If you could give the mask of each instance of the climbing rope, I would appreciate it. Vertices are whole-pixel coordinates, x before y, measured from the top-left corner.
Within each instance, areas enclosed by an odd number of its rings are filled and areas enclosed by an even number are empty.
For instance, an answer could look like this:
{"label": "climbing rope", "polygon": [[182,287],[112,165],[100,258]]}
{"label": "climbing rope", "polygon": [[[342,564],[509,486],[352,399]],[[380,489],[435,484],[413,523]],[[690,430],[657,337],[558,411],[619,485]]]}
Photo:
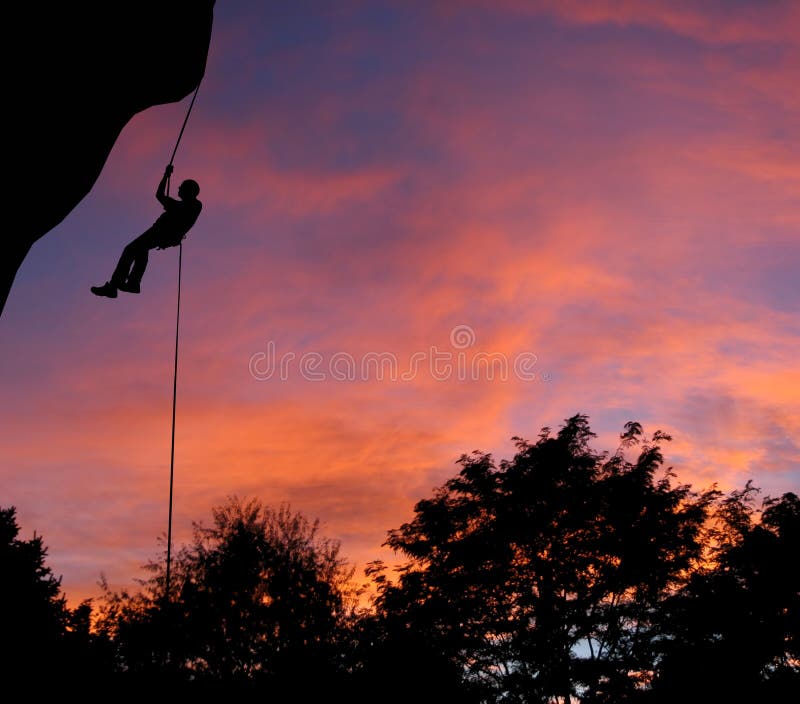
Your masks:
{"label": "climbing rope", "polygon": [[[172,419],[170,462],[167,555],[165,582],[165,599],[168,604],[170,600],[172,528],[173,507],[174,467],[176,412],[179,335],[181,288],[182,258],[182,241],[179,246],[177,298],[173,387]],[[192,97],[168,165],[172,166],[176,154],[199,90],[201,79]],[[166,194],[169,195],[170,179],[168,174],[166,185]]]}
{"label": "climbing rope", "polygon": [[176,322],[173,386],[172,419],[170,465],[169,494],[168,525],[167,559],[166,572],[165,598],[169,603],[170,595],[171,557],[173,502],[174,470],[175,433],[176,419],[177,377],[178,365],[179,333],[181,286],[182,252],[182,242],[179,246],[177,300]]}
{"label": "climbing rope", "polygon": [[[174,148],[169,162],[169,166],[173,166],[174,159],[182,138],[190,115],[195,102],[202,78],[201,79],[193,94],[190,104],[188,108],[182,125]],[[170,182],[170,178],[168,175],[166,186],[166,194],[169,195]]]}

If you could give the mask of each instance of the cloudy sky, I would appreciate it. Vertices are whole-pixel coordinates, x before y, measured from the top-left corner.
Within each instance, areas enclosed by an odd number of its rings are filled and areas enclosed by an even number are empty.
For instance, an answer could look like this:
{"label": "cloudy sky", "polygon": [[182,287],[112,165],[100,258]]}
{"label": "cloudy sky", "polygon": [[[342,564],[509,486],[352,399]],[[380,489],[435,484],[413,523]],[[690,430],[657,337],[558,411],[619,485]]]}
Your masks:
{"label": "cloudy sky", "polygon": [[[198,179],[205,210],[184,245],[181,348],[176,446],[175,535],[178,543],[228,495],[255,496],[321,518],[323,534],[342,540],[343,551],[356,565],[392,555],[380,546],[388,530],[411,518],[413,504],[455,473],[458,456],[477,448],[510,457],[514,434],[528,438],[578,412],[589,414],[599,449],[610,449],[628,419],[675,436],[665,455],[683,482],[732,489],[751,479],[768,495],[800,490],[800,364],[800,4],[789,2],[646,2],[495,0],[240,2],[218,1],[207,73],[176,161],[176,177]],[[186,110],[186,103],[148,109],[125,128],[92,192],[56,230],[34,246],[16,281],[0,325],[0,505],[16,504],[24,537],[41,534],[71,603],[96,594],[101,572],[114,587],[130,587],[166,529],[177,250],[153,253],[140,296],[96,299],[88,287],[106,281],[123,245],[150,225],[160,211],[153,194]]]}

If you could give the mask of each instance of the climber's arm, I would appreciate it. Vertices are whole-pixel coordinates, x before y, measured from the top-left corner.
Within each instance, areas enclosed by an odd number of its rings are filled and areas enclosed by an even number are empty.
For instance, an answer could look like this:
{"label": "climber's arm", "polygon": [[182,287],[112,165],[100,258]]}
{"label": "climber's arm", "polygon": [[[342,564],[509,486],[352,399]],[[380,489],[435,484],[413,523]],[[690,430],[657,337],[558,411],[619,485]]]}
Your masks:
{"label": "climber's arm", "polygon": [[166,168],[157,188],[156,197],[161,204],[166,208],[169,202],[173,200],[168,196],[166,194],[166,188],[167,182],[173,170],[173,166],[170,163]]}

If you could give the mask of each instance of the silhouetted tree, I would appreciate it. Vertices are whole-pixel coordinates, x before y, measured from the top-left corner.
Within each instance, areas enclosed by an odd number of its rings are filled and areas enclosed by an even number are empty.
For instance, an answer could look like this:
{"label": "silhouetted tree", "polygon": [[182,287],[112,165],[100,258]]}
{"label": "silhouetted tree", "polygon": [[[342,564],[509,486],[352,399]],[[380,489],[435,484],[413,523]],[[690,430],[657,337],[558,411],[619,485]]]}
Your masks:
{"label": "silhouetted tree", "polygon": [[0,509],[0,636],[3,642],[3,655],[0,659],[0,667],[7,667],[7,673],[17,675],[36,666],[41,667],[57,661],[66,624],[67,610],[60,588],[60,581],[45,564],[47,551],[40,536],[35,535],[29,540],[20,540],[15,507]]}
{"label": "silhouetted tree", "polygon": [[724,495],[715,489],[695,492],[665,468],[660,445],[671,438],[659,431],[647,438],[638,422],[627,423],[614,453],[594,451],[587,417],[576,414],[555,434],[545,427],[534,444],[517,438],[514,459],[498,462],[480,451],[461,457],[459,473],[416,505],[414,519],[388,534],[387,544],[407,558],[392,580],[379,560],[366,570],[376,594],[372,609],[358,606],[359,592],[337,542],[319,537],[319,525],[283,505],[275,511],[256,500],[233,499],[214,509],[212,526],[195,525],[192,542],[174,554],[170,599],[166,599],[165,559],[150,563],[139,591],[114,593],[107,587],[98,613],[88,601],[70,611],[49,567],[41,537],[20,541],[15,509],[0,509],[0,666],[11,676],[46,675],[60,687],[102,682],[147,696],[154,690],[199,696],[253,694],[271,701],[368,700],[478,704],[663,704],[674,702],[792,701],[800,686],[800,498],[791,493],[757,502],[753,486]]}
{"label": "silhouetted tree", "polygon": [[[462,667],[437,642],[428,638],[427,631],[415,629],[403,615],[385,612],[379,613],[361,612],[350,630],[352,649],[344,654],[348,663],[348,690],[356,701],[370,701],[373,697],[387,702],[412,702],[419,704],[454,702],[461,704],[477,704],[481,702],[480,694],[464,680]],[[366,573],[379,582],[383,580],[384,565],[376,560]]]}
{"label": "silhouetted tree", "polygon": [[[490,455],[479,453],[461,457],[461,472],[416,506],[414,520],[389,533],[387,544],[408,558],[394,584],[377,572],[377,609],[388,639],[412,637],[462,671],[465,683],[483,701],[524,702],[568,702],[575,695],[583,702],[620,702],[631,698],[652,679],[652,644],[654,616],[663,597],[680,587],[702,555],[703,526],[717,491],[694,493],[685,485],[672,486],[670,472],[662,469],[663,460],[659,443],[670,438],[659,431],[648,441],[637,423],[628,423],[615,454],[593,452],[588,443],[594,436],[584,415],[572,416],[555,436],[545,427],[535,445],[516,438],[518,452],[512,461],[495,462]],[[625,458],[638,446],[638,456],[631,461]]]}
{"label": "silhouetted tree", "polygon": [[0,671],[4,685],[14,681],[36,685],[39,691],[48,682],[58,681],[61,686],[101,673],[103,649],[99,639],[90,633],[91,602],[85,601],[73,610],[69,609],[61,590],[61,581],[46,564],[47,550],[41,536],[34,535],[29,541],[18,538],[20,530],[16,517],[16,507],[0,510]]}
{"label": "silhouetted tree", "polygon": [[108,592],[99,626],[117,643],[120,669],[149,677],[168,672],[181,679],[249,686],[267,682],[274,687],[290,686],[299,690],[335,678],[340,667],[338,649],[340,634],[354,605],[351,581],[352,572],[340,555],[339,543],[318,536],[318,524],[284,506],[275,511],[256,500],[233,500],[213,510],[213,527],[196,526],[192,543],[178,552],[172,563],[172,603],[165,604],[165,562],[150,563],[151,576],[138,594]]}
{"label": "silhouetted tree", "polygon": [[683,701],[788,701],[800,693],[800,520],[800,499],[793,493],[784,494],[780,499],[766,498],[758,511],[754,509],[755,489],[748,484],[745,490],[733,492],[720,503],[709,565],[693,574],[686,587],[664,604],[662,616],[664,637],[660,644],[661,657],[651,701],[670,702],[678,697]]}

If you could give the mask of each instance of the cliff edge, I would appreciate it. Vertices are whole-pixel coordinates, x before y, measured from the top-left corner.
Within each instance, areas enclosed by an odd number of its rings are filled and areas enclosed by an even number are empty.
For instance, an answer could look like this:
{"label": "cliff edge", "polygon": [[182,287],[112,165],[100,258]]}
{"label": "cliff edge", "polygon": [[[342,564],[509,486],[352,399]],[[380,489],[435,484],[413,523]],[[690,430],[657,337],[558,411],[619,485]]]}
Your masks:
{"label": "cliff edge", "polygon": [[0,239],[0,315],[16,274],[33,243],[59,224],[90,191],[123,127],[138,112],[154,105],[179,101],[194,90],[204,74],[212,27],[214,0],[124,0],[108,3],[17,3],[3,10],[5,31],[13,36],[12,65],[7,67],[9,88],[6,101],[7,185],[8,223]]}

